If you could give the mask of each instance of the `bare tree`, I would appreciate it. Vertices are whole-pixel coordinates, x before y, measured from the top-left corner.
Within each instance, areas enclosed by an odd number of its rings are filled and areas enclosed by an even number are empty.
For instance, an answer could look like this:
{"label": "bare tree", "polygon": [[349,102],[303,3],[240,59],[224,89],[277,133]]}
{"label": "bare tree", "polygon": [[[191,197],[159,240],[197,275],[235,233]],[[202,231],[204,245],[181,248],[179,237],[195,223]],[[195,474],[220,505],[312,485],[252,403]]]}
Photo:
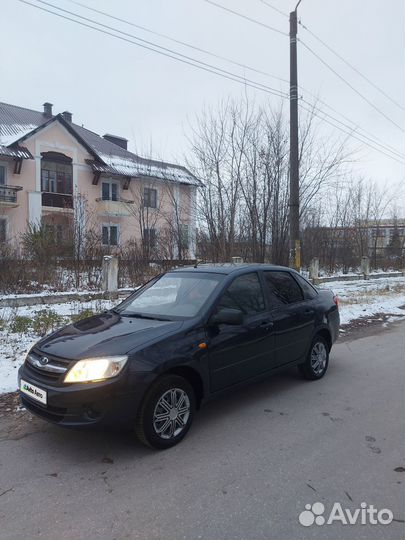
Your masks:
{"label": "bare tree", "polygon": [[[289,169],[288,124],[281,108],[259,107],[245,98],[238,102],[229,100],[221,103],[217,110],[205,110],[196,120],[191,136],[192,158],[188,164],[204,182],[205,188],[201,190],[199,202],[200,250],[206,254],[210,253],[213,261],[229,260],[231,256],[243,253],[249,260],[261,262],[268,260],[284,264],[288,264]],[[351,160],[343,142],[338,144],[330,139],[326,142],[320,139],[315,120],[315,109],[302,119],[300,156],[301,178],[300,194],[301,200],[301,219],[315,207],[326,190],[338,182],[345,164]],[[201,246],[202,241],[208,245]]]}

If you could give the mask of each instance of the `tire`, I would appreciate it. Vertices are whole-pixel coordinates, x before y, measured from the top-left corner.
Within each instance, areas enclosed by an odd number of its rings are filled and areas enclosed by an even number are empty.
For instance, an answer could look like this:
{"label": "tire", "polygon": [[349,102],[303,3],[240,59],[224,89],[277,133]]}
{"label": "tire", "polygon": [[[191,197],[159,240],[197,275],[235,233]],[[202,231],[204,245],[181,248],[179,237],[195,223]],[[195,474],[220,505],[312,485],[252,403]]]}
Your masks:
{"label": "tire", "polygon": [[[144,444],[155,449],[167,449],[179,443],[186,435],[192,424],[196,404],[195,393],[190,383],[182,377],[177,375],[164,375],[153,384],[147,393],[136,419],[135,432],[139,440]],[[180,410],[174,405],[180,405]]]}
{"label": "tire", "polygon": [[329,359],[329,346],[325,339],[321,335],[316,335],[313,340],[307,356],[306,361],[298,366],[300,372],[307,380],[317,380],[323,377],[328,369]]}

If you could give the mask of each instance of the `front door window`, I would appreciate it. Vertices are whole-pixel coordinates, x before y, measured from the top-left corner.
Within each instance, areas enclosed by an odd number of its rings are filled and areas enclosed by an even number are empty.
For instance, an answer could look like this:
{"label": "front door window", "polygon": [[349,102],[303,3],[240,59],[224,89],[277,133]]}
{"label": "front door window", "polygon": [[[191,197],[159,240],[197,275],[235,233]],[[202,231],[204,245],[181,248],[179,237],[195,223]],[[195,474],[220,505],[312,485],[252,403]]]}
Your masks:
{"label": "front door window", "polygon": [[263,293],[257,273],[249,273],[236,278],[231,284],[221,298],[218,309],[225,308],[230,308],[240,310],[246,315],[253,315],[265,311],[265,303]]}

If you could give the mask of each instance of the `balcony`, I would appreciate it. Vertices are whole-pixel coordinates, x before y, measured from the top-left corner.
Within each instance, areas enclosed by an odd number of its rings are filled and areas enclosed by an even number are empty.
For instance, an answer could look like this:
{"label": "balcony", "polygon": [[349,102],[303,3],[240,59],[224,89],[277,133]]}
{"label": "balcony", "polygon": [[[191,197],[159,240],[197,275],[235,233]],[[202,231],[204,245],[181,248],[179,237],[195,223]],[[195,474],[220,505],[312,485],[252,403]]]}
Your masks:
{"label": "balcony", "polygon": [[131,205],[135,202],[132,200],[128,200],[119,198],[116,200],[108,200],[101,198],[96,198],[97,205],[97,209],[98,213],[109,216],[120,217],[124,217],[132,215],[131,209]]}
{"label": "balcony", "polygon": [[44,209],[49,211],[64,212],[64,211],[73,212],[73,196],[70,194],[66,194],[50,192],[42,192],[42,206]]}
{"label": "balcony", "polygon": [[0,185],[0,207],[5,207],[14,208],[18,206],[17,197],[17,192],[23,189],[21,186],[8,186]]}

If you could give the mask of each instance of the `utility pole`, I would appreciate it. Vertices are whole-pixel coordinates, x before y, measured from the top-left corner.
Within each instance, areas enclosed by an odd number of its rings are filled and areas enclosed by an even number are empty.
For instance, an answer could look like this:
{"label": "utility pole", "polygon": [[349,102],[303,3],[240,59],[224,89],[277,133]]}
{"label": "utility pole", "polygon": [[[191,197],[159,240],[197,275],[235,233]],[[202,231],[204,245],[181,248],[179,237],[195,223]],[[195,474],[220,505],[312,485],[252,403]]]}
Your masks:
{"label": "utility pole", "polygon": [[290,210],[289,214],[290,222],[290,266],[299,271],[301,266],[300,255],[299,202],[299,167],[298,132],[298,86],[297,63],[297,8],[301,1],[299,0],[294,11],[290,13],[290,94],[290,204],[289,202]]}

